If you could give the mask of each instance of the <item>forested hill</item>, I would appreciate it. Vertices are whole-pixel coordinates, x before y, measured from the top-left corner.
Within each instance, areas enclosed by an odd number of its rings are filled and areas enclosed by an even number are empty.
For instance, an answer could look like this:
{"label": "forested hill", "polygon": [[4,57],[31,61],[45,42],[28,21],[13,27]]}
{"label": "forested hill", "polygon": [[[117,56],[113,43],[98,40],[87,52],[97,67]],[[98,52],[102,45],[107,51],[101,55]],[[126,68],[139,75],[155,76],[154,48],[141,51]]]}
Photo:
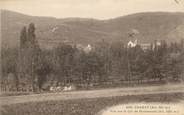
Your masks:
{"label": "forested hill", "polygon": [[174,41],[178,41],[182,38],[184,38],[184,13],[177,13],[157,12],[141,13],[129,15],[107,20],[102,20],[79,18],[69,18],[61,19],[50,17],[46,17],[30,16],[6,10],[1,10],[2,31],[2,35],[3,45],[7,45],[12,47],[18,45],[19,41],[19,37],[20,31],[23,26],[27,25],[32,22],[36,25],[36,35],[41,46],[44,47],[52,46],[64,40],[68,40],[75,43],[86,44],[92,44],[103,39],[110,42],[116,41],[120,40],[126,42],[133,38],[129,35],[132,33],[135,33],[135,37],[141,42],[151,42],[155,39],[160,40],[165,40],[169,42]]}

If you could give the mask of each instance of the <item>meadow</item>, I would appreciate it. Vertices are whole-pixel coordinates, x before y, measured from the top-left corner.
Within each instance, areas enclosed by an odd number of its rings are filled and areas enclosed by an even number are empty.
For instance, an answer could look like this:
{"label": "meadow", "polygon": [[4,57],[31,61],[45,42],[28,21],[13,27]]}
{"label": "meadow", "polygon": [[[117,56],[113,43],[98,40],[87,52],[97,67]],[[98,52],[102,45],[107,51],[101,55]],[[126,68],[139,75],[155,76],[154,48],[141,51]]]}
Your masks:
{"label": "meadow", "polygon": [[17,104],[5,105],[1,107],[1,114],[4,115],[95,115],[99,113],[99,111],[100,111],[108,107],[114,106],[115,105],[127,103],[146,102],[150,102],[173,103],[177,103],[181,101],[179,100],[184,100],[184,93],[171,93],[169,94],[152,94],[142,95],[132,96],[134,95],[128,96],[108,97],[93,98],[87,99],[76,99],[70,100],[54,101],[34,102],[25,103]]}

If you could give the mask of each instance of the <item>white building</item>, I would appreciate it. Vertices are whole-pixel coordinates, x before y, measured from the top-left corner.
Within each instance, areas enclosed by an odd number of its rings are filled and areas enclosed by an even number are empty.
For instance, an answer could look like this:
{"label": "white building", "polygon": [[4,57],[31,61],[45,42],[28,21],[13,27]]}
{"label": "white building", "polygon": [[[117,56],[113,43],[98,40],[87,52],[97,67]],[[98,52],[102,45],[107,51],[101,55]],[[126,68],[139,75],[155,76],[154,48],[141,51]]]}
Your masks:
{"label": "white building", "polygon": [[137,46],[137,38],[134,42],[130,41],[129,41],[127,45],[128,45],[128,48],[131,48]]}
{"label": "white building", "polygon": [[84,48],[84,52],[87,53],[88,53],[92,50],[92,46],[89,44],[88,43],[87,47]]}
{"label": "white building", "polygon": [[145,44],[140,44],[140,46],[143,50],[147,50],[151,48],[151,44],[149,43],[143,43]]}

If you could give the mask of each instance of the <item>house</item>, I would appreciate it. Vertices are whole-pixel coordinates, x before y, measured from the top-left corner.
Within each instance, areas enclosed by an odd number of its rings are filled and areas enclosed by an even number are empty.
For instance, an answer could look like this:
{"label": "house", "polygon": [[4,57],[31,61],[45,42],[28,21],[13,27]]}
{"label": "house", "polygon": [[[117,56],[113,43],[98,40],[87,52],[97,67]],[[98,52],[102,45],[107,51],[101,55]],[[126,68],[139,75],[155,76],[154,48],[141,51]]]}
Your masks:
{"label": "house", "polygon": [[84,52],[87,53],[88,53],[92,50],[92,46],[89,44],[88,43],[87,47],[84,48]]}
{"label": "house", "polygon": [[143,50],[147,50],[151,48],[151,44],[149,43],[143,43],[145,44],[140,44],[140,46],[142,49]]}
{"label": "house", "polygon": [[79,50],[83,50],[84,48],[85,47],[81,44],[76,44],[76,48]]}
{"label": "house", "polygon": [[127,45],[129,47],[127,48],[132,48],[137,46],[138,45],[145,51],[145,50],[152,49],[153,50],[157,47],[161,46],[161,42],[156,40],[154,43],[154,44],[151,45],[151,43],[139,43],[139,45],[137,40],[137,38],[134,42],[130,41],[129,41]]}
{"label": "house", "polygon": [[137,38],[134,42],[130,41],[129,41],[127,45],[129,49],[130,48],[137,46]]}

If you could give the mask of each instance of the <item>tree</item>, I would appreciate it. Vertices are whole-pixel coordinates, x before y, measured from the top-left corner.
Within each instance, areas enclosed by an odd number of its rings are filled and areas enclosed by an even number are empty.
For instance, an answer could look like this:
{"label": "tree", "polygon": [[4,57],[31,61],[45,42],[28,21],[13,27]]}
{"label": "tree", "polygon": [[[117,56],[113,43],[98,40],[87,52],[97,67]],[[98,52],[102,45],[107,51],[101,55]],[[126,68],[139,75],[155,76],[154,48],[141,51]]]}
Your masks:
{"label": "tree", "polygon": [[41,60],[39,62],[39,64],[38,64],[36,69],[35,72],[38,76],[37,80],[38,78],[38,84],[37,84],[40,90],[41,89],[42,89],[43,84],[47,81],[47,75],[49,75],[53,70],[52,66],[49,62],[49,61],[46,57],[45,58],[43,54],[41,57]]}
{"label": "tree", "polygon": [[70,83],[72,78],[70,77],[73,75],[74,69],[74,55],[76,51],[75,48],[74,48],[69,44],[63,43],[61,44],[57,47],[55,52],[56,58],[56,62],[55,62],[57,66],[56,69],[58,75],[59,73],[58,81],[61,82],[64,80],[64,82],[65,84]]}
{"label": "tree", "polygon": [[[19,73],[18,77],[19,81],[20,84],[18,85],[25,84],[27,84],[25,79],[29,79],[24,77],[26,77],[26,74],[28,71],[27,72],[28,68],[27,64],[28,62],[26,58],[27,58],[26,52],[27,54],[27,46],[28,48],[27,43],[27,30],[25,26],[24,26],[21,31],[20,34],[20,40],[19,53],[18,51],[19,55],[18,60],[19,64],[18,65]],[[25,86],[20,86],[23,87]]]}
{"label": "tree", "polygon": [[30,23],[27,31],[26,28],[27,27],[23,27],[20,34],[20,42],[19,59],[19,71],[20,73],[19,78],[22,79],[26,79],[24,80],[18,80],[21,81],[25,81],[23,82],[30,81],[31,81],[32,87],[33,91],[34,90],[38,80],[38,76],[37,73],[36,73],[40,63],[38,62],[42,59],[40,57],[41,51],[39,47],[38,41],[36,40],[35,29],[34,23]]}
{"label": "tree", "polygon": [[31,67],[30,72],[32,79],[33,90],[35,90],[36,87],[37,89],[38,83],[38,77],[39,77],[37,73],[36,73],[38,65],[39,67],[40,62],[39,62],[41,59],[40,55],[41,51],[39,47],[38,41],[37,41],[35,33],[35,27],[34,23],[30,23],[28,29],[28,43],[29,41],[28,45],[29,49],[28,47],[29,54],[30,53],[28,58],[30,59],[30,65]]}
{"label": "tree", "polygon": [[1,54],[2,64],[1,62],[2,66],[1,64],[2,68],[2,81],[0,81],[5,83],[3,83],[5,88],[8,84],[6,84],[6,81],[8,81],[8,76],[10,75],[14,76],[15,83],[15,87],[17,90],[19,82],[18,81],[18,72],[17,67],[18,69],[18,62],[17,64],[18,60],[18,49],[16,48],[10,48],[6,47],[8,48],[4,48],[1,50]]}
{"label": "tree", "polygon": [[20,36],[20,47],[21,49],[26,47],[27,37],[27,31],[25,26],[24,26],[21,31]]}

